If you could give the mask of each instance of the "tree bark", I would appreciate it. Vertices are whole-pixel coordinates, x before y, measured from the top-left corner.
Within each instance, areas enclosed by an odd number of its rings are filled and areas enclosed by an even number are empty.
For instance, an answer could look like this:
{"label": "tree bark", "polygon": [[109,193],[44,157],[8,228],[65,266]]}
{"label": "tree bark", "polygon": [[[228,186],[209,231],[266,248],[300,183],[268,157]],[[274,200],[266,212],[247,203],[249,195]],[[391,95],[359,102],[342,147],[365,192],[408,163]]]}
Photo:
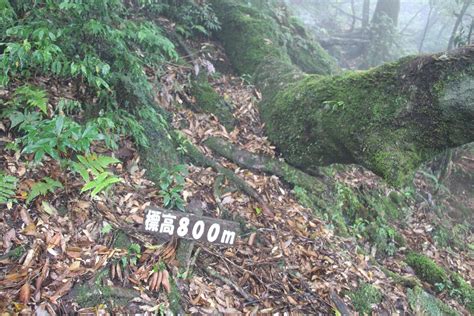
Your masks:
{"label": "tree bark", "polygon": [[[350,72],[337,76],[306,75],[294,66],[278,43],[265,41],[266,37],[277,32],[275,28],[269,27],[255,34],[254,29],[264,23],[259,13],[234,2],[223,0],[213,0],[214,7],[222,23],[222,31],[217,35],[225,48],[232,63],[239,69],[248,69],[249,61],[255,71],[255,82],[262,91],[264,98],[259,107],[269,139],[274,143],[289,163],[306,171],[315,170],[318,166],[336,163],[356,163],[366,167],[395,185],[404,185],[411,179],[414,172],[420,164],[447,148],[474,141],[474,47],[468,47],[446,54],[403,58],[397,62],[363,72]],[[249,59],[236,51],[240,46],[247,52],[264,50],[265,54],[255,54]]]}
{"label": "tree bark", "polygon": [[381,23],[385,17],[389,17],[395,27],[398,25],[398,21],[400,9],[400,0],[378,0],[374,14],[372,20],[372,24]]}
{"label": "tree bark", "polygon": [[394,59],[394,48],[396,31],[398,23],[398,19],[400,10],[400,0],[378,0],[372,19],[369,33],[370,41],[364,51],[363,55],[365,60],[361,68],[365,69],[379,65],[387,61]]}
{"label": "tree bark", "polygon": [[464,0],[463,5],[455,23],[454,27],[449,40],[448,46],[448,50],[449,50],[453,49],[455,37],[456,37],[457,31],[462,21],[464,16],[472,2],[472,0]]}

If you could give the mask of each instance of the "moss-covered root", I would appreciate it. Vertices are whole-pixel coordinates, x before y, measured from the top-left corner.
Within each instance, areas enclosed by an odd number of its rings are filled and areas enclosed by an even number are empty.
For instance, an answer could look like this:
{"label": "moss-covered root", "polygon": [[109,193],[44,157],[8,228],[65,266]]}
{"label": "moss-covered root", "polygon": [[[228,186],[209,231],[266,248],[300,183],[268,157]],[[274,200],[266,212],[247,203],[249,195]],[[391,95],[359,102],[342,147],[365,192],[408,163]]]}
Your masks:
{"label": "moss-covered root", "polygon": [[432,295],[426,292],[420,287],[416,286],[415,288],[407,290],[407,295],[410,307],[415,315],[444,315],[455,316],[459,315],[458,313],[438,299]]}
{"label": "moss-covered root", "polygon": [[221,138],[214,137],[210,137],[203,143],[209,148],[216,153],[236,163],[240,166],[246,168],[276,175],[282,178],[289,183],[306,189],[308,193],[318,196],[322,201],[329,192],[333,191],[334,183],[331,178],[324,176],[324,172],[320,172],[321,178],[313,177],[289,165],[283,161],[266,156],[254,154],[239,148],[235,145]]}
{"label": "moss-covered root", "polygon": [[474,290],[472,286],[464,280],[459,274],[446,272],[446,270],[439,266],[431,259],[424,255],[412,252],[408,254],[405,260],[410,267],[412,267],[416,274],[421,280],[426,282],[439,289],[440,287],[449,289],[450,295],[464,305],[470,313],[474,313]]}
{"label": "moss-covered root", "polygon": [[[159,175],[162,168],[169,168],[180,163],[180,156],[176,148],[178,148],[170,136],[169,132],[171,124],[171,115],[160,107],[158,107],[154,101],[151,91],[145,87],[141,87],[128,76],[122,76],[117,78],[118,94],[117,99],[121,101],[123,107],[127,109],[130,113],[134,113],[141,127],[145,140],[140,139],[140,148],[141,160],[147,171],[147,177],[156,183],[159,183]],[[135,130],[141,128],[134,126]]]}
{"label": "moss-covered root", "polygon": [[260,194],[242,179],[238,176],[232,171],[222,166],[217,162],[210,158],[206,156],[194,145],[186,139],[183,135],[176,131],[174,133],[175,139],[179,140],[180,144],[188,156],[197,164],[204,167],[210,167],[219,173],[223,175],[230,181],[236,185],[240,190],[248,195],[257,201],[260,205],[265,215],[269,217],[274,217],[274,215],[267,203]]}
{"label": "moss-covered root", "polygon": [[196,100],[196,108],[202,112],[214,114],[218,118],[220,122],[229,132],[233,130],[236,124],[231,105],[222,98],[214,89],[209,83],[206,76],[201,75],[193,82],[192,87],[192,93]]}
{"label": "moss-covered root", "polygon": [[80,285],[75,286],[69,295],[69,299],[79,304],[80,307],[84,308],[91,307],[95,307],[101,304],[107,304],[109,307],[114,306],[127,306],[132,299],[140,296],[139,292],[132,289],[115,286],[106,285],[104,281],[108,274],[108,267],[98,272],[95,278]]}
{"label": "moss-covered root", "polygon": [[432,285],[441,284],[445,284],[448,280],[448,276],[445,270],[437,265],[434,261],[424,255],[412,252],[408,254],[405,260],[408,265],[413,268],[416,274],[421,280],[426,282]]}
{"label": "moss-covered root", "polygon": [[263,95],[265,102],[260,104],[260,111],[267,128],[267,134],[289,163],[303,169],[308,169],[334,163],[354,163],[362,165],[396,185],[403,185],[412,179],[414,173],[421,163],[430,159],[446,149],[474,141],[474,129],[472,125],[474,118],[474,45],[443,55],[411,57],[364,72],[350,72],[336,77],[306,76],[270,96]]}

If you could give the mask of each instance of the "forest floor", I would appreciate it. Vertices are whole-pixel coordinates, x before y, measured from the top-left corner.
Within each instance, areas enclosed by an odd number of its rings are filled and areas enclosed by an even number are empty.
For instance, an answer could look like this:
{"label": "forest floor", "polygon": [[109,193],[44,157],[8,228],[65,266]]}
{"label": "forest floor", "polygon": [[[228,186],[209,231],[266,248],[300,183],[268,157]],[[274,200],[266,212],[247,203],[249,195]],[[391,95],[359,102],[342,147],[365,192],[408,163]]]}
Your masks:
{"label": "forest floor", "polygon": [[[169,64],[160,79],[157,101],[173,114],[174,125],[206,154],[235,172],[262,196],[275,216],[271,219],[262,213],[260,205],[228,182],[224,182],[218,195],[215,188],[219,175],[214,170],[190,165],[183,196],[186,202],[197,199],[206,203],[204,215],[239,221],[245,229],[234,247],[226,248],[201,244],[195,246],[193,263],[187,274],[179,270],[175,256],[177,240],[162,244],[132,228],[143,223],[144,211],[150,205],[163,206],[163,201],[157,186],[146,179],[146,171],[140,165],[140,156],[130,139],[121,139],[119,150],[112,152],[98,146],[93,151],[115,156],[124,163],[116,165],[113,171],[123,179],[110,191],[93,198],[80,190],[82,185],[77,175],[64,173],[57,161],[46,160],[40,168],[30,171],[31,161],[5,150],[0,153],[0,159],[9,173],[19,178],[18,203],[1,211],[0,226],[0,311],[50,313],[77,311],[84,313],[100,313],[111,309],[117,312],[165,312],[171,303],[175,283],[182,297],[181,306],[187,313],[272,313],[288,311],[307,313],[343,313],[344,307],[353,312],[355,304],[366,304],[376,314],[389,315],[395,311],[413,313],[417,303],[408,299],[405,284],[383,269],[388,269],[401,277],[414,278],[414,272],[404,261],[406,249],[412,249],[421,252],[449,271],[458,273],[470,283],[474,278],[473,234],[469,231],[464,234],[465,249],[453,245],[442,247],[433,234],[439,219],[433,210],[433,203],[443,202],[429,192],[434,185],[421,173],[416,180],[417,191],[425,194],[426,199],[411,205],[404,222],[396,228],[407,242],[390,256],[381,256],[369,241],[361,236],[342,237],[337,235],[328,215],[324,218],[316,216],[314,211],[301,205],[291,187],[275,176],[248,171],[214,154],[201,143],[210,136],[222,137],[248,151],[277,157],[275,149],[266,138],[257,107],[260,93],[242,78],[226,74],[214,75],[212,85],[226,101],[234,106],[234,116],[238,123],[234,131],[228,132],[213,115],[193,112],[184,105],[194,97],[187,94],[188,79],[195,68]],[[387,196],[394,190],[369,171],[354,166],[335,173],[338,181],[351,188],[378,189]],[[61,180],[65,187],[27,205],[26,194],[32,185],[45,176]],[[72,93],[70,85],[42,78],[37,83],[47,88],[51,102]],[[435,292],[429,284],[419,283],[461,314],[468,314],[467,310],[446,291]],[[210,43],[200,43],[203,52],[197,59],[215,62],[226,57],[212,49],[209,53]],[[464,152],[454,164],[472,174],[474,170],[474,156]],[[474,201],[469,192],[456,196],[473,209]],[[3,142],[13,141],[4,124],[0,123]],[[8,98],[9,91],[1,91],[3,97]],[[365,284],[371,284],[370,290],[364,292]]]}

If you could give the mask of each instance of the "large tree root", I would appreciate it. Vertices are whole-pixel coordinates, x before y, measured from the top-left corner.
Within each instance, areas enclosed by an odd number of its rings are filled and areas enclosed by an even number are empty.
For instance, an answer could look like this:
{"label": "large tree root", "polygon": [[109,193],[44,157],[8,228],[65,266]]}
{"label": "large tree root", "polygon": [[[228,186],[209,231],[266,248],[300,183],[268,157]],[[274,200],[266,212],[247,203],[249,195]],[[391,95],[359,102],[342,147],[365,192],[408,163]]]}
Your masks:
{"label": "large tree root", "polygon": [[175,132],[175,137],[180,143],[187,155],[189,157],[197,164],[204,167],[210,167],[219,173],[225,176],[228,180],[232,182],[241,190],[248,195],[254,199],[260,204],[265,215],[272,217],[274,216],[267,203],[258,192],[249,185],[246,181],[242,179],[232,171],[224,167],[214,160],[206,156],[194,145],[186,139],[183,139],[183,136],[177,132]]}
{"label": "large tree root", "polygon": [[203,143],[214,152],[232,161],[242,167],[261,172],[277,175],[287,182],[305,189],[311,196],[311,200],[318,206],[324,208],[327,206],[327,202],[331,200],[330,192],[333,192],[334,180],[328,176],[328,172],[321,168],[318,171],[319,177],[312,176],[287,164],[286,162],[273,158],[248,152],[239,148],[235,145],[221,138],[210,137]]}

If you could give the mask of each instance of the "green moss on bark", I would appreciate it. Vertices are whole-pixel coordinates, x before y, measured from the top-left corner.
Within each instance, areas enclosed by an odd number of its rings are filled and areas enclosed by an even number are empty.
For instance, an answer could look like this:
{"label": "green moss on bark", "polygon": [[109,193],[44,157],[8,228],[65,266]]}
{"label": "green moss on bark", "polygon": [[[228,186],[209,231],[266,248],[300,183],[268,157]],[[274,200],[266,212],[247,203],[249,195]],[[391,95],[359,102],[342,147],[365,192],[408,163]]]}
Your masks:
{"label": "green moss on bark", "polygon": [[192,95],[196,98],[197,106],[199,109],[205,112],[214,114],[225,127],[229,131],[233,130],[235,126],[236,122],[232,112],[231,106],[216,92],[212,86],[208,83],[207,78],[200,77],[193,83],[192,90]]}
{"label": "green moss on bark", "polygon": [[410,306],[415,315],[445,315],[454,316],[459,315],[457,312],[445,304],[435,297],[424,291],[420,286],[417,286],[412,289],[407,289],[407,295]]}
{"label": "green moss on bark", "polygon": [[411,253],[407,255],[405,260],[408,265],[413,268],[416,274],[420,279],[433,285],[440,283],[446,283],[448,280],[448,276],[445,270],[437,265],[433,260],[424,255],[416,253]]}
{"label": "green moss on bark", "polygon": [[306,32],[305,28],[297,18],[290,18],[288,21],[288,37],[289,39],[286,44],[286,48],[289,56],[293,64],[297,65],[303,72],[310,74],[334,74],[340,71],[334,58],[329,55],[321,46],[318,42],[311,37],[311,35]]}
{"label": "green moss on bark", "polygon": [[333,77],[307,76],[279,92],[260,106],[262,117],[267,125],[267,134],[289,162],[303,169],[334,163],[356,163],[364,166],[396,185],[407,184],[420,164],[447,148],[458,146],[474,139],[474,131],[470,126],[474,118],[474,72],[466,61],[469,56],[474,61],[474,49],[459,52],[441,61],[435,56],[415,58],[411,57],[364,72],[351,72]]}
{"label": "green moss on bark", "polygon": [[119,87],[117,99],[121,101],[121,106],[128,110],[130,113],[134,113],[138,122],[141,126],[147,145],[143,144],[139,146],[141,161],[147,170],[147,177],[154,182],[158,183],[161,168],[170,168],[180,163],[181,158],[176,149],[177,147],[169,132],[170,129],[171,115],[163,109],[157,106],[154,101],[151,90],[146,87],[141,87],[128,76],[123,76],[118,79],[117,87]]}
{"label": "green moss on bark", "polygon": [[221,0],[212,1],[214,9],[222,24],[222,30],[216,34],[224,46],[227,54],[238,74],[255,74],[259,66],[274,58],[284,63],[289,64],[293,63],[309,73],[324,74],[331,74],[338,70],[335,60],[313,39],[304,31],[304,27],[288,17],[278,21],[271,12],[264,10],[259,11],[255,8],[247,6],[247,1],[239,0],[235,1]]}
{"label": "green moss on bark", "polygon": [[244,1],[213,0],[212,2],[214,9],[222,24],[222,29],[216,34],[224,46],[227,54],[237,72],[241,74],[248,74],[252,75],[260,64],[264,62],[266,58],[276,57],[289,63],[290,61],[284,49],[280,46],[279,39],[279,28],[277,23],[270,17],[260,13],[256,10],[245,5]]}

